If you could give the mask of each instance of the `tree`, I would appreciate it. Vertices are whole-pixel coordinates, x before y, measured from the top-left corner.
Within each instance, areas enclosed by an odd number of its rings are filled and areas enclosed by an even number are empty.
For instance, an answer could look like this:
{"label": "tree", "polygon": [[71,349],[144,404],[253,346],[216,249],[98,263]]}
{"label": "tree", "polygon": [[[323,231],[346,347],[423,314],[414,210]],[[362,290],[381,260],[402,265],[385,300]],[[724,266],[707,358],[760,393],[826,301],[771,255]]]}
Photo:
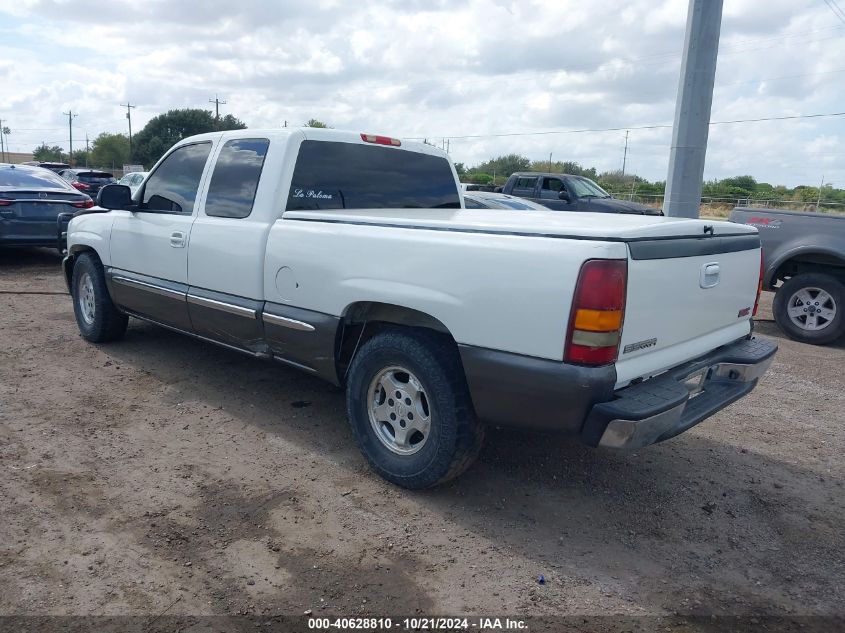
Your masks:
{"label": "tree", "polygon": [[133,136],[132,161],[150,167],[176,142],[188,136],[221,130],[245,129],[247,125],[229,113],[221,118],[218,124],[212,112],[202,109],[182,109],[172,110],[152,118],[139,133]]}
{"label": "tree", "polygon": [[90,163],[99,167],[108,168],[119,168],[129,162],[129,145],[128,136],[120,133],[116,134],[102,133],[93,141],[90,159]]}
{"label": "tree", "polygon": [[312,118],[305,123],[305,127],[318,128],[328,128],[331,127],[321,121],[316,119]]}
{"label": "tree", "polygon": [[33,150],[33,157],[35,161],[50,162],[61,162],[63,159],[63,149],[59,146],[55,145],[49,148],[45,143],[43,143]]}
{"label": "tree", "polygon": [[466,174],[467,170],[463,162],[455,162],[454,165],[456,172],[459,177],[462,177]]}
{"label": "tree", "polygon": [[75,150],[72,155],[72,165],[77,167],[82,166],[87,166],[89,158],[89,152],[83,149]]}
{"label": "tree", "polygon": [[504,178],[505,179],[515,172],[529,170],[531,166],[531,161],[526,157],[516,154],[509,154],[485,161],[470,171],[491,174],[495,174],[497,182]]}
{"label": "tree", "polygon": [[720,181],[720,184],[727,188],[736,188],[744,191],[750,193],[754,192],[757,186],[757,182],[755,178],[749,175],[742,176],[738,176],[724,179]]}

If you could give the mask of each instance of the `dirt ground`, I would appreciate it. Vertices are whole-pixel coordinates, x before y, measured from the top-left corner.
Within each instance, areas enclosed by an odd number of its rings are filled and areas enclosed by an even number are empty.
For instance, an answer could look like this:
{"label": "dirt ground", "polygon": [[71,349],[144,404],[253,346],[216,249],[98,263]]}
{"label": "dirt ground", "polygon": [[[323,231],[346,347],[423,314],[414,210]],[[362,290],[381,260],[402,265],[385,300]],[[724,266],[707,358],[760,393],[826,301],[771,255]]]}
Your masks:
{"label": "dirt ground", "polygon": [[[784,339],[771,321],[758,324],[760,335],[777,338],[781,349],[769,373],[751,395],[676,439],[630,454],[599,452],[559,437],[494,429],[479,462],[457,481],[430,492],[409,492],[389,485],[370,472],[352,440],[340,390],[286,367],[262,362],[134,320],[123,342],[97,347],[78,337],[69,298],[63,292],[58,255],[46,249],[0,253],[0,615],[316,614],[345,616],[402,614],[621,615],[845,615],[845,468],[845,344],[816,348]],[[770,318],[768,294],[761,317]]]}

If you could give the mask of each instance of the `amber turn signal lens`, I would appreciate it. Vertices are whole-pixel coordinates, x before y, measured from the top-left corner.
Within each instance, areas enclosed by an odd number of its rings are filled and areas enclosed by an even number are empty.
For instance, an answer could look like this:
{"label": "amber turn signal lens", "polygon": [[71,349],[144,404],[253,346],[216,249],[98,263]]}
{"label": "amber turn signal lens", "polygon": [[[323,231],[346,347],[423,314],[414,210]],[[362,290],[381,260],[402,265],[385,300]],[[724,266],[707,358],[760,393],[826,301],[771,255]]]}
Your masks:
{"label": "amber turn signal lens", "polygon": [[582,330],[594,332],[607,332],[621,329],[623,312],[620,310],[601,310],[579,309],[576,314],[574,324],[575,330]]}

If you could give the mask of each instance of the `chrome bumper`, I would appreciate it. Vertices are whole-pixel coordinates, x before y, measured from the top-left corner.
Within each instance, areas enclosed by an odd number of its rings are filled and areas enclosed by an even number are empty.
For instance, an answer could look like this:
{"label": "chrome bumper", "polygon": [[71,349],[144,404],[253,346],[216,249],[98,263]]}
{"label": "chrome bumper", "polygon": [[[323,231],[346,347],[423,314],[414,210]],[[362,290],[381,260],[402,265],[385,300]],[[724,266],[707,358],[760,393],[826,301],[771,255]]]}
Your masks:
{"label": "chrome bumper", "polygon": [[613,401],[596,405],[592,410],[585,426],[598,441],[593,443],[601,447],[629,450],[636,449],[671,438],[687,430],[750,392],[772,363],[777,346],[774,342],[749,338],[721,348],[706,356],[669,371],[663,375],[617,391]]}

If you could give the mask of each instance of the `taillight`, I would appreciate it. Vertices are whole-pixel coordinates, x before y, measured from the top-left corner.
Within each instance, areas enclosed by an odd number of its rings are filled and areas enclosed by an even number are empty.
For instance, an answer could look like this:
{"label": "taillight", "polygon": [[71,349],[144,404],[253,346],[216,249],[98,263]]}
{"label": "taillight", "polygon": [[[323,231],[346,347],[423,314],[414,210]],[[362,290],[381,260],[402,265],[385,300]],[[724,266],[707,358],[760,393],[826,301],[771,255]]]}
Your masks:
{"label": "taillight", "polygon": [[586,261],[581,267],[573,299],[564,355],[564,361],[588,365],[606,365],[614,362],[617,357],[623,322],[627,284],[627,260],[594,259]]}
{"label": "taillight", "polygon": [[71,185],[79,190],[85,191],[90,189],[89,185],[85,183],[77,181],[72,181]]}
{"label": "taillight", "polygon": [[94,206],[94,202],[91,198],[87,198],[87,199],[71,203],[73,207],[84,209],[92,208]]}
{"label": "taillight", "polygon": [[401,142],[399,139],[378,135],[374,135],[362,133],[360,135],[362,140],[366,142],[371,143],[394,146],[401,146]]}
{"label": "taillight", "polygon": [[9,206],[13,204],[14,200],[12,200],[0,198],[0,206]]}
{"label": "taillight", "polygon": [[760,267],[757,290],[752,316],[756,316],[758,311],[759,303],[763,287],[764,268],[763,261],[763,254],[761,249],[760,258]]}

